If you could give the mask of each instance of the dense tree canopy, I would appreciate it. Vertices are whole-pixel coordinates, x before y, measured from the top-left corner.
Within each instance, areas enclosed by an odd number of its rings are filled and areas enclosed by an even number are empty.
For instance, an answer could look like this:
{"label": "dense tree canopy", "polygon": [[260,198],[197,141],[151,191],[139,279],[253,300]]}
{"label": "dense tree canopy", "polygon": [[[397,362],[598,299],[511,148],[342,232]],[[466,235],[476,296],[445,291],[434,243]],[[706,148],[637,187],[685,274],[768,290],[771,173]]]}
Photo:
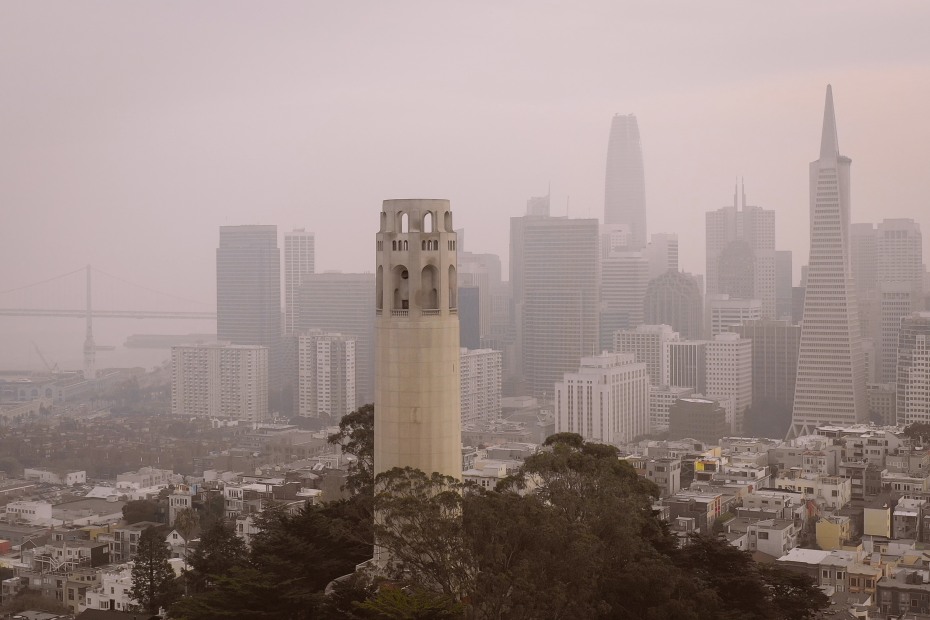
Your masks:
{"label": "dense tree canopy", "polygon": [[[809,578],[752,562],[750,555],[711,537],[696,538],[682,548],[653,510],[658,488],[635,473],[613,447],[585,442],[579,435],[561,434],[550,437],[543,450],[527,459],[521,471],[491,490],[410,469],[394,469],[373,480],[373,408],[367,406],[346,417],[332,440],[360,458],[348,483],[352,498],[319,506],[307,505],[292,515],[279,505],[268,509],[257,519],[261,530],[247,556],[231,562],[205,564],[191,561],[201,589],[172,607],[172,618],[191,619],[279,618],[284,620],[321,619],[453,618],[494,619],[577,618],[795,620],[812,618],[827,601]],[[375,579],[354,573],[356,565],[372,557],[372,540],[376,538],[386,573]]]}
{"label": "dense tree canopy", "polygon": [[149,527],[142,532],[132,570],[132,586],[130,594],[144,610],[156,614],[160,608],[169,606],[180,596],[180,589],[177,583],[175,574],[168,561],[170,552],[165,541],[163,527]]}

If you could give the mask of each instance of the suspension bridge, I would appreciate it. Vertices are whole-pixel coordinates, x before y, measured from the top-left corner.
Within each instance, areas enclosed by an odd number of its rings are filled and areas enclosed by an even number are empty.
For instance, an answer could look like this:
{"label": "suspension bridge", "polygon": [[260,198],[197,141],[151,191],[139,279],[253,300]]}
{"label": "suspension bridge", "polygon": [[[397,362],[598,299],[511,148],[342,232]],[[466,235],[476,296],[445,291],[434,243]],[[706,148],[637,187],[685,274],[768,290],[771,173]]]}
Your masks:
{"label": "suspension bridge", "polygon": [[[50,317],[81,318],[85,319],[85,338],[83,350],[84,376],[88,379],[95,378],[95,360],[97,348],[93,336],[93,319],[113,319],[118,318],[143,319],[216,320],[216,312],[166,309],[152,309],[153,306],[163,306],[166,299],[191,305],[204,306],[204,303],[156,290],[87,265],[80,268],[36,282],[0,291],[0,317]],[[119,291],[116,295],[111,294],[109,302],[103,304],[104,308],[94,307],[95,292],[99,294],[93,283],[101,280],[110,285],[108,291]],[[109,304],[113,304],[118,308],[123,304],[123,309],[112,309]]]}

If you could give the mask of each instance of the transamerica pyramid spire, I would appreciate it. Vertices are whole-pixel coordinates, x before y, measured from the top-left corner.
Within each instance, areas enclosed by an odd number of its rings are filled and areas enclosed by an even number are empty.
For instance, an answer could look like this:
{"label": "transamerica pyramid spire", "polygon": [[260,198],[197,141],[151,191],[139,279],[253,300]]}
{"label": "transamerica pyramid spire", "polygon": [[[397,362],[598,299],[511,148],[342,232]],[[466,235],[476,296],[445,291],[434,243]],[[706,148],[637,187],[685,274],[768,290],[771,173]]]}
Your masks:
{"label": "transamerica pyramid spire", "polygon": [[839,154],[837,133],[832,90],[832,86],[828,84],[826,90],[826,95],[823,122],[820,155],[820,159],[825,159],[836,158]]}

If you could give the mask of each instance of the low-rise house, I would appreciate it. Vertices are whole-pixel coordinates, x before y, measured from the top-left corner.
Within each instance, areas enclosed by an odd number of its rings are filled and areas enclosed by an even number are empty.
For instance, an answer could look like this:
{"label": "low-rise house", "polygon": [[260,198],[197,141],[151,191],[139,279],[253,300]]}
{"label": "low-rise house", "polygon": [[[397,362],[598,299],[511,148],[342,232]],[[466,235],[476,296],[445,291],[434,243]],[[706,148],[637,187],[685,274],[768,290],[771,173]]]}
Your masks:
{"label": "low-rise house", "polygon": [[803,473],[797,469],[779,472],[773,483],[776,488],[797,491],[803,493],[805,499],[813,500],[823,509],[838,510],[847,504],[851,498],[851,484],[850,480],[836,476],[829,476]]}
{"label": "low-rise house", "polygon": [[25,468],[23,476],[25,480],[48,484],[71,486],[81,484],[86,484],[86,471],[58,471],[45,468]]}
{"label": "low-rise house", "polygon": [[921,522],[921,508],[928,502],[923,499],[916,499],[900,498],[893,510],[892,523],[892,531],[894,538],[901,539],[914,539],[919,538]]}
{"label": "low-rise house", "polygon": [[852,531],[852,525],[851,520],[848,516],[834,515],[824,515],[815,524],[817,545],[824,550],[838,550],[851,545]]}
{"label": "low-rise house", "polygon": [[925,570],[901,570],[890,576],[885,576],[878,580],[876,587],[876,597],[875,601],[883,618],[904,618],[906,614],[930,614],[930,574]]}

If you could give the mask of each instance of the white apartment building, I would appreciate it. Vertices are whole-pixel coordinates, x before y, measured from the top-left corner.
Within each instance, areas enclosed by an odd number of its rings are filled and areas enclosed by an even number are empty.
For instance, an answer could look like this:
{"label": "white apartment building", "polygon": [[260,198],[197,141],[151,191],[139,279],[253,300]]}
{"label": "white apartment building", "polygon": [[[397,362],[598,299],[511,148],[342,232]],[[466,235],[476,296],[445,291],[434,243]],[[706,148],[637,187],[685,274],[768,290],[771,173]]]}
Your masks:
{"label": "white apartment building", "polygon": [[502,364],[502,352],[490,349],[470,350],[462,347],[460,354],[461,421],[463,428],[467,425],[476,426],[483,426],[501,419]]}
{"label": "white apartment building", "polygon": [[177,415],[217,418],[226,418],[251,422],[261,422],[268,416],[268,373],[269,365],[268,348],[254,345],[197,344],[172,347],[172,414]]}
{"label": "white apartment building", "polygon": [[656,386],[668,385],[668,379],[664,362],[668,343],[680,340],[679,334],[669,325],[640,325],[634,329],[620,330],[614,333],[614,352],[633,354],[637,362],[646,364],[651,385]]}
{"label": "white apartment building", "polygon": [[284,289],[285,295],[284,334],[291,334],[299,325],[299,289],[305,277],[315,272],[315,234],[304,229],[296,229],[291,232],[286,232],[284,236]]}
{"label": "white apartment building", "polygon": [[574,373],[566,373],[563,381],[555,384],[556,420],[555,431],[578,433],[587,440],[616,445],[628,442],[648,432],[649,384],[646,364],[636,362],[633,354],[604,353],[596,356],[582,358],[579,370]]}
{"label": "white apartment building", "polygon": [[757,299],[736,299],[727,294],[709,294],[706,298],[707,309],[705,316],[708,322],[707,333],[712,338],[718,334],[730,331],[748,321],[754,321],[762,319],[762,302]]}
{"label": "white apartment building", "polygon": [[717,400],[726,408],[724,401],[730,401],[731,411],[727,412],[733,434],[743,434],[745,414],[752,404],[752,340],[741,338],[737,333],[727,332],[716,335],[713,340],[706,343],[706,394],[709,398]]}
{"label": "white apartment building", "polygon": [[357,409],[356,393],[357,337],[335,333],[326,333],[320,330],[310,330],[298,335],[298,412],[301,417],[318,417],[322,415],[330,415],[338,418]]}
{"label": "white apartment building", "polygon": [[71,486],[77,484],[86,484],[86,471],[55,471],[44,468],[25,468],[23,476],[24,480],[35,481],[42,483]]}
{"label": "white apartment building", "polygon": [[47,502],[39,501],[18,500],[10,502],[6,506],[6,521],[11,522],[20,520],[28,523],[38,525],[50,525],[52,522],[52,504]]}
{"label": "white apartment building", "polygon": [[896,413],[899,424],[908,425],[917,422],[930,424],[930,312],[919,312],[906,317],[901,323],[897,361]]}
{"label": "white apartment building", "polygon": [[649,433],[660,433],[668,430],[669,420],[669,408],[676,400],[694,395],[696,389],[686,386],[673,386],[664,385],[660,386],[651,386],[649,396]]}

